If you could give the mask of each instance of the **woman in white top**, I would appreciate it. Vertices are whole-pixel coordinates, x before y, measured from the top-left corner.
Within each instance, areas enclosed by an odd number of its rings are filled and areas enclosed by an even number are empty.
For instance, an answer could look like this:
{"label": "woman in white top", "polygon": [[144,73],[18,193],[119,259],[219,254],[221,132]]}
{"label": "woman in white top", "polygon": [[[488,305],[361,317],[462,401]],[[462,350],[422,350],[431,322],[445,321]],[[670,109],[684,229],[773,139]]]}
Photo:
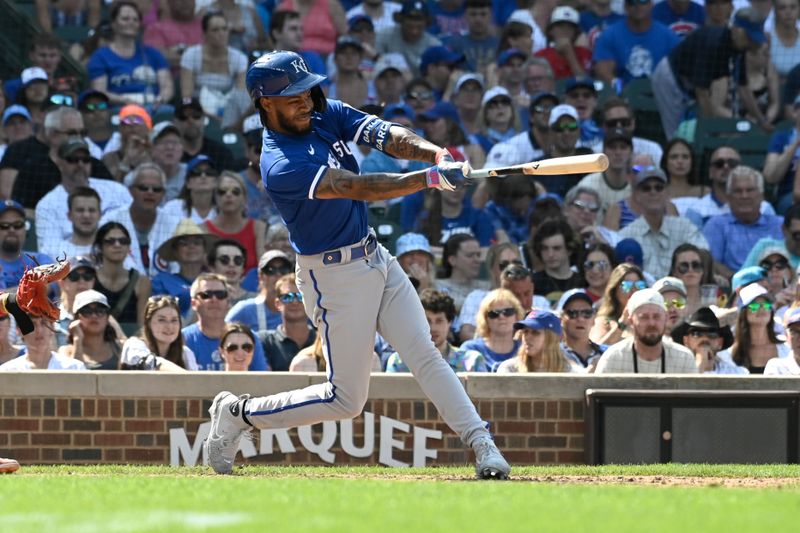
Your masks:
{"label": "woman in white top", "polygon": [[182,325],[178,303],[175,297],[160,295],[148,299],[144,316],[144,326],[140,337],[130,337],[123,346],[121,358],[121,368],[125,370],[156,370],[167,371],[198,370],[195,356],[191,349],[184,345],[181,330]]}
{"label": "woman in white top", "polygon": [[209,219],[216,217],[215,199],[214,195],[219,179],[219,172],[213,167],[211,159],[204,155],[198,155],[187,163],[186,179],[178,197],[167,202],[164,206],[163,211],[166,216],[170,217],[176,227],[181,220],[188,218],[199,225]]}
{"label": "woman in white top", "polygon": [[800,62],[800,32],[797,27],[800,10],[800,0],[774,0],[775,27],[770,44],[770,60],[783,80],[789,71]]}
{"label": "woman in white top", "polygon": [[53,351],[54,343],[54,331],[53,324],[44,318],[32,318],[34,330],[30,333],[22,337],[27,350],[25,355],[12,359],[0,366],[0,371],[49,370],[85,370],[85,365],[79,360],[61,355]]}
{"label": "woman in white top", "polygon": [[572,367],[563,354],[559,346],[562,330],[560,319],[553,312],[535,310],[530,312],[524,319],[515,323],[514,328],[522,342],[516,356],[501,363],[496,373],[562,372],[572,372]]}
{"label": "woman in white top", "polygon": [[188,47],[181,57],[180,70],[181,94],[183,98],[198,97],[205,113],[221,119],[223,128],[237,124],[252,105],[245,87],[245,74],[249,63],[245,54],[229,45],[230,25],[224,14],[219,11],[210,11],[203,16],[201,24],[204,38],[204,43]]}

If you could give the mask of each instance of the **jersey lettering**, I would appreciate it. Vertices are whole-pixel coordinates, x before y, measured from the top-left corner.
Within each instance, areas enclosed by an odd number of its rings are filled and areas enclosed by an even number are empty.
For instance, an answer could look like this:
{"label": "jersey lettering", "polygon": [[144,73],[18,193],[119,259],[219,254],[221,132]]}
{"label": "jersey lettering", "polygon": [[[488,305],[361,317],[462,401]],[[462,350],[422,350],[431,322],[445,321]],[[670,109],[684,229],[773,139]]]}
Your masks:
{"label": "jersey lettering", "polygon": [[291,63],[295,70],[295,73],[304,72],[308,73],[309,72],[308,68],[303,60],[292,60]]}

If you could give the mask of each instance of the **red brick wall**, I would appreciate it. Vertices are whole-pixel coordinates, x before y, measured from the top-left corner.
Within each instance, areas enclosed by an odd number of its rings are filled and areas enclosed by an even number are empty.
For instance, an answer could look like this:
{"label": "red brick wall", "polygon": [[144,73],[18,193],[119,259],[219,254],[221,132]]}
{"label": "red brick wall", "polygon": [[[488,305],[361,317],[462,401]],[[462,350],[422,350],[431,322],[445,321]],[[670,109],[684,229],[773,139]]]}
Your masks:
{"label": "red brick wall", "polygon": [[[200,424],[208,421],[207,410],[210,399],[168,399],[38,398],[4,398],[0,400],[0,455],[31,463],[144,463],[165,464],[169,462],[169,428],[184,428],[191,443]],[[516,400],[480,400],[476,402],[482,418],[491,422],[491,430],[509,460],[516,464],[583,463],[584,438],[583,403],[578,400]],[[348,456],[340,449],[338,441],[332,449],[338,463],[378,463],[379,437],[378,420],[381,415],[413,425],[443,431],[442,440],[428,440],[428,447],[438,451],[437,464],[463,464],[472,460],[458,438],[443,422],[430,402],[418,400],[369,400],[364,410],[375,414],[375,452],[368,460]],[[298,452],[284,455],[280,453],[248,459],[256,463],[281,463],[324,464],[317,455],[305,450],[299,443],[295,429],[289,432]],[[413,434],[396,432],[393,437],[404,441],[404,450],[394,450],[393,458],[411,464]],[[360,417],[354,421],[355,443],[362,443],[364,419]]]}

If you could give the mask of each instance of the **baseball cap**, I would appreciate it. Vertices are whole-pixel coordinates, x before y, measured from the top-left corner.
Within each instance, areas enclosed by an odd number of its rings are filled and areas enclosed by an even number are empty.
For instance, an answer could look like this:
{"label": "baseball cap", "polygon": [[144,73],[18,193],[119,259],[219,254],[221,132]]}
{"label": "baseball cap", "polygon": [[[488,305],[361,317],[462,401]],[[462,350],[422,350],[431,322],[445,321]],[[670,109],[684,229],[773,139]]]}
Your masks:
{"label": "baseball cap", "polygon": [[744,308],[758,298],[763,297],[771,301],[774,300],[773,299],[768,290],[760,284],[752,283],[744,287],[739,293],[740,301],[741,299],[740,309]]}
{"label": "baseball cap", "polygon": [[680,293],[685,298],[687,295],[686,287],[683,281],[674,277],[668,276],[658,280],[653,284],[652,288],[663,294],[665,292],[674,291]]}
{"label": "baseball cap", "polygon": [[440,62],[454,65],[464,60],[464,56],[462,53],[456,52],[445,46],[433,46],[426,49],[421,56],[420,68],[420,72],[425,73],[429,65]]}
{"label": "baseball cap", "polygon": [[402,235],[396,240],[396,252],[395,254],[398,258],[407,253],[418,251],[428,254],[433,260],[433,256],[428,239],[423,235],[418,233],[410,232]]}
{"label": "baseball cap", "polygon": [[731,287],[734,292],[753,283],[760,281],[766,278],[766,270],[760,266],[752,266],[739,270],[732,276],[731,283]]}
{"label": "baseball cap", "polygon": [[95,89],[88,89],[80,93],[78,97],[77,104],[79,109],[82,108],[86,100],[92,97],[98,97],[102,99],[107,103],[110,103],[108,96],[104,93]]}
{"label": "baseball cap", "polygon": [[381,56],[376,63],[373,72],[376,79],[378,77],[387,70],[395,70],[404,75],[408,75],[410,71],[409,65],[403,55],[398,53],[388,53]]}
{"label": "baseball cap", "polygon": [[104,294],[92,289],[78,293],[75,297],[72,309],[73,314],[78,313],[83,308],[93,303],[98,303],[108,308],[110,308],[107,298]]}
{"label": "baseball cap", "polygon": [[46,72],[40,67],[30,67],[22,70],[21,77],[22,85],[26,86],[36,81],[42,81],[47,82],[49,78]]}
{"label": "baseball cap", "polygon": [[335,53],[347,47],[352,47],[357,49],[361,52],[365,51],[363,45],[359,40],[347,35],[343,35],[338,38],[336,42],[335,49]]}
{"label": "baseball cap", "polygon": [[164,121],[160,122],[153,127],[150,136],[151,142],[155,142],[163,135],[167,133],[174,133],[180,137],[180,132],[177,128],[172,122],[168,121]]}
{"label": "baseball cap", "polygon": [[454,87],[454,92],[459,92],[463,85],[468,82],[472,81],[478,83],[483,91],[485,88],[485,82],[483,76],[479,74],[473,73],[465,73],[460,76],[457,81]]}
{"label": "baseball cap", "polygon": [[580,87],[587,88],[596,93],[597,91],[592,78],[586,77],[574,77],[568,79],[566,83],[564,92],[568,93],[575,89]]}
{"label": "baseball cap", "polygon": [[553,313],[549,311],[537,310],[531,310],[525,318],[514,323],[513,329],[516,331],[521,329],[544,330],[549,330],[560,336],[562,332],[560,319]]}
{"label": "baseball cap", "polygon": [[284,259],[287,263],[292,264],[292,262],[288,255],[282,251],[277,249],[273,249],[266,252],[260,257],[258,265],[258,270],[260,271],[267,267],[269,263],[275,259]]}
{"label": "baseball cap", "polygon": [[631,238],[626,238],[619,241],[615,247],[615,257],[621,262],[625,262],[633,264],[642,268],[643,266],[643,251],[641,245],[635,240]]}
{"label": "baseball cap", "polygon": [[190,109],[194,109],[203,112],[203,108],[200,101],[197,97],[188,97],[182,99],[180,103],[176,106],[175,113],[176,118],[180,118],[185,110]]}
{"label": "baseball cap", "polygon": [[208,156],[204,154],[198,154],[189,161],[187,162],[186,171],[187,176],[198,166],[203,163],[207,163],[213,167],[213,160]]}
{"label": "baseball cap", "polygon": [[481,102],[481,106],[485,106],[492,100],[499,97],[505,98],[512,101],[510,94],[507,89],[501,86],[495,86],[484,93]]}
{"label": "baseball cap", "polygon": [[626,142],[629,146],[633,146],[632,138],[624,129],[620,128],[615,128],[605,133],[604,138],[604,145],[609,144],[615,141],[621,141]]}
{"label": "baseball cap", "polygon": [[530,104],[529,106],[531,110],[540,103],[540,101],[546,98],[552,99],[556,106],[559,104],[559,98],[554,94],[549,92],[543,91],[539,91],[531,96]]}
{"label": "baseball cap", "polygon": [[559,6],[554,9],[553,10],[547,27],[548,29],[553,25],[557,23],[564,22],[570,23],[578,27],[580,23],[580,16],[577,10],[569,6]]}
{"label": "baseball cap", "polygon": [[402,103],[397,103],[395,104],[391,104],[386,107],[383,112],[383,119],[388,121],[398,116],[404,116],[410,119],[410,120],[414,120],[415,114],[413,110],[409,105]]}
{"label": "baseball cap", "polygon": [[129,104],[121,108],[118,115],[120,122],[125,122],[126,119],[131,119],[135,122],[137,118],[146,125],[149,130],[153,128],[152,118],[144,108],[135,104]]}
{"label": "baseball cap", "polygon": [[575,288],[577,289],[571,289],[563,293],[558,302],[555,311],[560,312],[572,301],[578,299],[586,301],[590,306],[593,305],[593,301],[587,292],[583,289]]}
{"label": "baseball cap", "polygon": [[497,66],[501,67],[506,65],[511,58],[518,57],[522,58],[523,60],[527,58],[527,54],[520,50],[516,48],[509,48],[500,53],[497,58],[496,62]]}
{"label": "baseball cap", "polygon": [[75,256],[68,259],[70,266],[70,272],[77,270],[79,268],[87,268],[96,271],[96,267],[93,261],[87,256]]}
{"label": "baseball cap", "polygon": [[419,114],[419,117],[426,120],[436,120],[440,118],[448,118],[459,124],[460,121],[457,110],[451,103],[445,101],[441,101],[437,103],[430,109]]}
{"label": "baseball cap", "polygon": [[5,126],[9,119],[15,116],[21,116],[29,121],[33,121],[29,111],[23,106],[18,104],[14,104],[5,109],[2,116],[2,125]]}
{"label": "baseball cap", "polygon": [[650,179],[655,179],[660,181],[665,184],[668,183],[668,178],[662,169],[654,166],[649,166],[641,169],[635,173],[635,185],[639,185]]}
{"label": "baseball cap", "polygon": [[4,213],[9,210],[14,210],[20,213],[24,217],[26,216],[24,207],[20,203],[13,200],[7,199],[9,200],[0,200],[0,215]]}
{"label": "baseball cap", "polygon": [[579,122],[579,117],[577,111],[573,106],[566,104],[559,104],[552,109],[550,114],[549,121],[549,126],[554,126],[560,118],[564,116],[568,116],[572,118]]}
{"label": "baseball cap", "polygon": [[749,39],[758,45],[766,43],[766,37],[763,29],[764,21],[764,17],[752,7],[746,7],[736,11],[733,22],[733,26],[744,29]]}
{"label": "baseball cap", "polygon": [[60,145],[57,152],[58,157],[63,159],[68,157],[80,150],[90,153],[89,147],[87,143],[81,139],[77,138],[71,138]]}
{"label": "baseball cap", "polygon": [[371,18],[364,14],[359,14],[351,17],[347,20],[349,30],[353,31],[356,26],[362,23],[367,23],[374,30],[374,24]]}
{"label": "baseball cap", "polygon": [[418,16],[429,17],[429,11],[424,1],[420,0],[406,0],[397,14],[401,16]]}
{"label": "baseball cap", "polygon": [[771,245],[765,247],[759,254],[757,259],[757,263],[759,263],[771,255],[780,255],[788,261],[792,261],[791,260],[789,253],[785,246],[779,246]]}
{"label": "baseball cap", "polygon": [[785,328],[795,324],[800,323],[800,307],[795,307],[793,308],[789,308],[784,314],[783,320],[783,324]]}
{"label": "baseball cap", "polygon": [[665,302],[663,297],[659,291],[653,288],[646,288],[635,292],[630,298],[626,306],[630,314],[632,314],[645,305],[657,305],[663,310],[665,310]]}

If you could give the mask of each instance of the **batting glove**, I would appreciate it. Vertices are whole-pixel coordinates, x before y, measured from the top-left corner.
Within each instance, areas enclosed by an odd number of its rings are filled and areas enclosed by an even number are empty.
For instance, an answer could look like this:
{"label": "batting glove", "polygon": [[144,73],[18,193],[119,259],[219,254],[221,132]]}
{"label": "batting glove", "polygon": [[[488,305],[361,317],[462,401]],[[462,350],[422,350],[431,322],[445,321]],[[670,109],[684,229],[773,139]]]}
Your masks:
{"label": "batting glove", "polygon": [[446,149],[441,149],[436,156],[436,165],[428,169],[426,173],[427,183],[428,188],[434,188],[446,191],[454,191],[467,185],[468,184],[471,168],[468,162],[456,162],[451,155]]}

